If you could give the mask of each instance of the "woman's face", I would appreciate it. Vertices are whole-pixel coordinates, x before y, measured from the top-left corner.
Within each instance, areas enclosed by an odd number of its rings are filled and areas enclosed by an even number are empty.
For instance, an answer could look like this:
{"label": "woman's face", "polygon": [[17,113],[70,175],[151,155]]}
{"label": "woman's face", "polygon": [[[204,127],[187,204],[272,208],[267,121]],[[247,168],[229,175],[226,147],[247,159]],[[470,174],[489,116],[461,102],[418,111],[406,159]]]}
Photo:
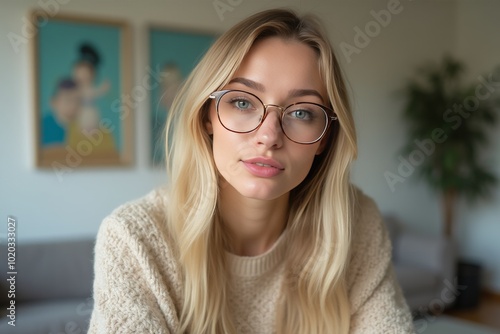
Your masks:
{"label": "woman's face", "polygon": [[[213,155],[218,170],[223,178],[221,187],[228,185],[233,187],[242,196],[255,199],[270,200],[283,196],[302,182],[310,170],[315,155],[321,153],[325,139],[310,145],[299,144],[291,141],[284,134],[280,126],[280,114],[277,108],[269,108],[267,116],[259,128],[252,132],[243,134],[231,132],[223,127],[218,120],[215,103],[212,101],[207,129],[213,136]],[[257,42],[251,49],[229,83],[224,89],[235,89],[247,91],[259,97],[263,103],[284,106],[297,102],[311,102],[327,105],[326,93],[318,68],[318,57],[312,48],[298,41],[272,37]]]}
{"label": "woman's face", "polygon": [[93,67],[89,64],[85,63],[78,63],[74,68],[73,76],[76,82],[77,81],[79,85],[87,86],[92,85],[92,84],[94,80],[94,75],[95,75]]}

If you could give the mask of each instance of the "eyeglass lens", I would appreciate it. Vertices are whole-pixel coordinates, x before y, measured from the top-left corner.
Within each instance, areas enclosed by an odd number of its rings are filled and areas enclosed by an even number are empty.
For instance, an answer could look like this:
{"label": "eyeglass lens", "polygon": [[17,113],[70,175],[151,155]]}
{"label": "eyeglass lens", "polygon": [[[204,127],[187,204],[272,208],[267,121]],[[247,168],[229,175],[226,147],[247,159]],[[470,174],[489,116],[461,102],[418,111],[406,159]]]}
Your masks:
{"label": "eyeglass lens", "polygon": [[[220,123],[229,130],[242,133],[250,132],[256,129],[261,123],[265,113],[265,107],[261,101],[254,95],[250,93],[241,91],[229,91],[220,96],[217,106]],[[286,136],[293,141],[300,143],[311,143],[317,141],[324,133],[328,124],[328,116],[325,110],[319,106],[311,103],[298,103],[287,107],[284,111],[281,120],[281,126]],[[267,107],[272,109],[272,106]]]}

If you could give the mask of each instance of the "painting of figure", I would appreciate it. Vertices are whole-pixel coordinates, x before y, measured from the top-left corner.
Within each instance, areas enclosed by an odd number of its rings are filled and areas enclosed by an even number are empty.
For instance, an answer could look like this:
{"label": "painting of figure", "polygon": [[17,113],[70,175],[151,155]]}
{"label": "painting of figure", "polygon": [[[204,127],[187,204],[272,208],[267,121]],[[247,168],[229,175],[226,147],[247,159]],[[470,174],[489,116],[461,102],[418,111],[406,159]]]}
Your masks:
{"label": "painting of figure", "polygon": [[36,160],[38,166],[59,169],[92,166],[125,165],[131,162],[131,147],[130,130],[132,121],[129,106],[120,101],[130,81],[126,66],[129,62],[127,50],[128,40],[128,29],[126,24],[120,22],[57,16],[38,26],[34,57],[36,72]]}
{"label": "painting of figure", "polygon": [[160,27],[155,27],[150,29],[149,33],[150,53],[150,67],[156,74],[152,79],[159,81],[152,85],[150,122],[151,126],[151,150],[152,164],[155,166],[160,166],[164,163],[165,155],[165,146],[164,129],[168,112],[177,93],[184,81],[212,43],[214,42],[216,35],[211,33],[205,32],[182,31],[175,29]]}

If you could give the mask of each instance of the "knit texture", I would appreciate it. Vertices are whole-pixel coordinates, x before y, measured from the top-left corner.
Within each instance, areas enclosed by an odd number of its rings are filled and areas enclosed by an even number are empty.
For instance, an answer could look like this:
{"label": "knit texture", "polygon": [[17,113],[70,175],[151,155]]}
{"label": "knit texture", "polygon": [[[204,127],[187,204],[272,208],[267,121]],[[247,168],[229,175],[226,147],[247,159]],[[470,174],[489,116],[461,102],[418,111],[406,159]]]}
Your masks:
{"label": "knit texture", "polygon": [[[138,200],[121,206],[103,221],[98,232],[95,250],[94,310],[91,317],[89,333],[176,333],[179,326],[180,311],[182,306],[182,270],[174,249],[174,241],[165,228],[164,201],[166,197],[164,190],[159,189]],[[347,274],[348,291],[351,307],[351,334],[395,334],[414,333],[411,315],[395,277],[391,261],[391,247],[387,232],[375,203],[358,191],[355,217],[353,223],[351,259]],[[238,333],[273,333],[279,292],[283,280],[286,237],[285,231],[267,252],[255,257],[242,257],[226,252],[228,267],[232,274],[232,280],[228,288],[228,302]]]}

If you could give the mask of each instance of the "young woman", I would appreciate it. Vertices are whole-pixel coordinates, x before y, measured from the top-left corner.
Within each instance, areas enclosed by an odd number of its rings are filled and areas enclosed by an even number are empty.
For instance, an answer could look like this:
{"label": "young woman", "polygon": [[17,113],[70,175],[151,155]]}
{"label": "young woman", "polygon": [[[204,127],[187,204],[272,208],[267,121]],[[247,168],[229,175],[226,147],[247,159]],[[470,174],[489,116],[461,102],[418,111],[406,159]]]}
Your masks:
{"label": "young woman", "polygon": [[144,198],[121,207],[105,220],[99,230],[96,247],[94,295],[95,305],[90,326],[91,333],[413,333],[411,317],[393,273],[390,257],[390,243],[375,203],[349,184],[349,167],[356,154],[355,131],[345,86],[339,66],[327,38],[313,18],[299,16],[288,10],[271,10],[256,14],[236,25],[217,40],[190,76],[173,103],[167,127],[167,147],[169,186],[155,191]]}

